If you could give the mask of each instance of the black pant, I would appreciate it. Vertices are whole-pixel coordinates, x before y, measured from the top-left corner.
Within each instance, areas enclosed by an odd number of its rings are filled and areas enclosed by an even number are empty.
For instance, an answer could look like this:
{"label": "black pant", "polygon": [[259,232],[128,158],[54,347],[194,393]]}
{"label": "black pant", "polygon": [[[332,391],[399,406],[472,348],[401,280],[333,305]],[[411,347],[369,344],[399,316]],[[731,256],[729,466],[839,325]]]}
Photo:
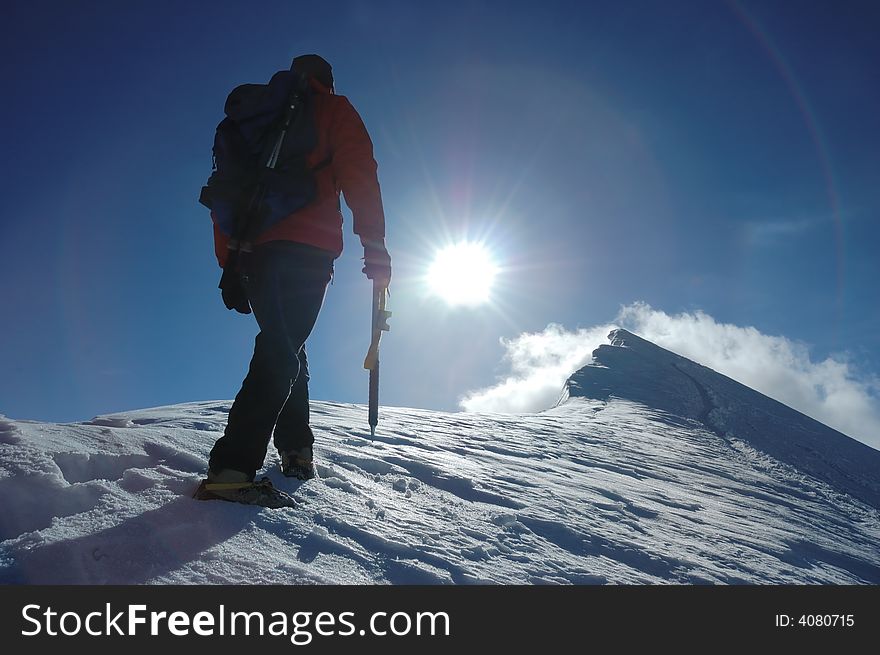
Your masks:
{"label": "black pant", "polygon": [[304,345],[316,322],[333,269],[332,253],[301,244],[280,241],[259,245],[243,262],[243,277],[249,301],[260,329],[247,375],[230,411],[225,432],[212,449],[209,464],[211,470],[231,469],[243,472],[252,478],[262,466],[274,431],[274,446],[281,451],[295,450],[311,444],[315,441],[309,426],[308,364]]}

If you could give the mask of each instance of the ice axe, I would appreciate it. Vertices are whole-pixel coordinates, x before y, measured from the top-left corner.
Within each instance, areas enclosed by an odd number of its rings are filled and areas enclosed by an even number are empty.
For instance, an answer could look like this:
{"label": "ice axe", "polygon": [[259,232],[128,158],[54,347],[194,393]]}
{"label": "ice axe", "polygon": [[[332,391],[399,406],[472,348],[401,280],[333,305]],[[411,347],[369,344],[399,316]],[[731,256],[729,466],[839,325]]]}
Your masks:
{"label": "ice axe", "polygon": [[371,437],[375,435],[375,431],[378,421],[379,364],[379,345],[382,332],[391,330],[387,322],[392,313],[386,310],[387,288],[374,280],[373,285],[372,308],[371,339],[369,349],[364,362],[364,368],[369,370],[369,400],[368,419],[371,431]]}

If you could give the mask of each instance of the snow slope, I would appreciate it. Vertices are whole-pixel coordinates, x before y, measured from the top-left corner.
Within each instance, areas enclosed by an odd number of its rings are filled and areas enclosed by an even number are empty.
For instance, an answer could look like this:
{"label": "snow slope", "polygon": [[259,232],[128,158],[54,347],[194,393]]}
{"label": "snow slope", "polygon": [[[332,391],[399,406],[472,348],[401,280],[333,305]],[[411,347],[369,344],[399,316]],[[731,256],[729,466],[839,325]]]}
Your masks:
{"label": "snow slope", "polygon": [[880,452],[725,376],[645,340],[623,329],[609,333],[610,345],[601,345],[593,354],[593,363],[576,372],[566,383],[564,397],[583,397],[605,400],[611,397],[624,398],[683,417],[694,419],[717,434],[738,438],[779,460],[817,477],[879,509],[880,505]]}
{"label": "snow slope", "polygon": [[312,402],[319,478],[303,483],[281,477],[274,453],[270,453],[265,474],[302,501],[297,509],[272,510],[190,498],[229,410],[228,402],[200,402],[107,415],[82,423],[56,424],[0,419],[0,583],[130,584],[278,584],[610,583],[614,584],[699,583],[825,584],[880,583],[880,512],[877,508],[880,453],[700,366],[621,330],[594,354],[595,362],[570,378],[564,402],[546,412],[524,415],[454,414],[403,408],[382,408],[377,436],[370,440],[364,406]]}

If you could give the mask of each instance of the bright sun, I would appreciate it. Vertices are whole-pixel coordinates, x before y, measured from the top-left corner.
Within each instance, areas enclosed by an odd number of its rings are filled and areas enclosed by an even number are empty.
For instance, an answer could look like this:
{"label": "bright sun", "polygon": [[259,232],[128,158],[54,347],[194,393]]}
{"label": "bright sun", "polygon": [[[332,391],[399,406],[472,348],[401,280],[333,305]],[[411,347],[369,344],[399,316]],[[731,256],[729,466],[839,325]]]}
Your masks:
{"label": "bright sun", "polygon": [[428,281],[433,291],[451,305],[462,304],[473,305],[488,302],[497,269],[488,251],[481,244],[470,242],[462,242],[447,247],[438,252],[428,272]]}

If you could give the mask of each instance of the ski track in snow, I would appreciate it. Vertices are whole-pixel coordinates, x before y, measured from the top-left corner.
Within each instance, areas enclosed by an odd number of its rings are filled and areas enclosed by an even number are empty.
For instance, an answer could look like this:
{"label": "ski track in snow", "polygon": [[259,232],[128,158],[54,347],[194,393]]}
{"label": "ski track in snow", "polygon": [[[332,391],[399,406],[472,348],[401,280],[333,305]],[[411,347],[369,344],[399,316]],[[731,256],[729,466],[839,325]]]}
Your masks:
{"label": "ski track in snow", "polygon": [[229,403],[203,402],[115,414],[72,425],[0,420],[0,494],[8,501],[0,520],[0,583],[103,584],[181,583],[186,584],[638,584],[679,583],[851,584],[880,582],[880,522],[877,510],[727,435],[723,436],[696,422],[620,399],[602,401],[575,398],[547,412],[529,415],[450,414],[423,410],[382,408],[378,435],[370,440],[363,406],[313,401],[318,478],[303,483],[282,477],[271,449],[264,474],[302,501],[297,509],[275,510],[191,499],[212,445],[223,429]]}

